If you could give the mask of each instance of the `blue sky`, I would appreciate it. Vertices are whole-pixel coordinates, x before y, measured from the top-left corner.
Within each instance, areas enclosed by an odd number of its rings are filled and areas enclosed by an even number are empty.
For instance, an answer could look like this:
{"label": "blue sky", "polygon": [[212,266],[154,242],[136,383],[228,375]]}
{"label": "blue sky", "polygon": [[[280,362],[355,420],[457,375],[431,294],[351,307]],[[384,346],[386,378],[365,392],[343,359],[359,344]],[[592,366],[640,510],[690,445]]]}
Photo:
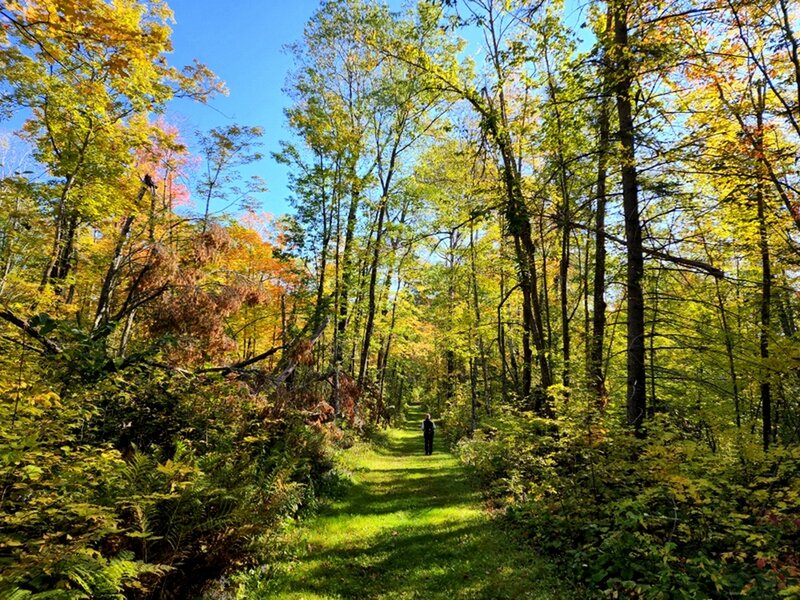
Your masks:
{"label": "blue sky", "polygon": [[227,85],[230,95],[215,97],[208,105],[182,100],[171,102],[166,118],[187,134],[233,123],[264,127],[264,159],[247,172],[263,176],[269,188],[263,199],[263,211],[279,215],[291,210],[286,202],[287,180],[285,169],[270,158],[270,152],[279,149],[278,141],[290,134],[284,127],[283,110],[289,101],[282,91],[287,73],[292,64],[291,57],[282,51],[282,46],[301,39],[304,26],[319,5],[319,0],[237,0],[230,2],[215,0],[168,0],[177,20],[173,27],[174,54],[169,58],[174,66],[189,64],[195,58],[209,66]]}

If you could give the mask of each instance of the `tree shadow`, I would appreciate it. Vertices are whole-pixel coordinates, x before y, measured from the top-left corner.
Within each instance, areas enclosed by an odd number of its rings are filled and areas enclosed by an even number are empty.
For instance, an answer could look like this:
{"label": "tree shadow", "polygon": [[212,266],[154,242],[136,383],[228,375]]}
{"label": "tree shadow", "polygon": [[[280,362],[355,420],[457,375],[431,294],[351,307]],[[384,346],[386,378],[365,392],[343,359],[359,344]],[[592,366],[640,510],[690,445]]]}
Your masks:
{"label": "tree shadow", "polygon": [[517,577],[509,578],[507,574],[526,570],[525,559],[517,552],[507,552],[498,541],[497,531],[489,520],[462,525],[450,521],[421,532],[415,527],[398,528],[366,540],[361,547],[336,547],[315,554],[316,565],[306,573],[302,580],[294,579],[284,591],[300,595],[309,594],[346,598],[461,598],[502,600],[508,598],[544,598],[535,590],[534,582]]}
{"label": "tree shadow", "polygon": [[417,511],[441,508],[473,507],[480,499],[479,494],[466,488],[464,478],[453,474],[454,468],[444,473],[429,474],[424,477],[409,478],[381,483],[355,484],[346,498],[330,510],[334,513],[343,513],[353,515],[380,515],[403,511]]}

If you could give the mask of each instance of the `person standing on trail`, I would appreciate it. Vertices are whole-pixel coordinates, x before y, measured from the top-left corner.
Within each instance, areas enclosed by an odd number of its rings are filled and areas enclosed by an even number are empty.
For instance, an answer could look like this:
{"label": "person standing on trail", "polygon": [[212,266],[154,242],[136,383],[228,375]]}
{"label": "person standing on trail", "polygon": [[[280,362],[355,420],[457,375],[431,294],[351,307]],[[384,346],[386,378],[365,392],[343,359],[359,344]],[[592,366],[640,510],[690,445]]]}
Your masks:
{"label": "person standing on trail", "polygon": [[435,425],[431,419],[430,413],[427,413],[425,419],[422,424],[422,427],[424,439],[425,455],[430,455],[432,454]]}

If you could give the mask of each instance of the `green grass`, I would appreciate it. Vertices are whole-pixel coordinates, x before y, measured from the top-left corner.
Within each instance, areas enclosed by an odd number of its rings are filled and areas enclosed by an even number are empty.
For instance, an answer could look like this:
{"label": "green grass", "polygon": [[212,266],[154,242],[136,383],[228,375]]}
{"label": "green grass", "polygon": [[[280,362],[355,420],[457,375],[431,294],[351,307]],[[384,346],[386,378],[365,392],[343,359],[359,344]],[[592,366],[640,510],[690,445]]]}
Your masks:
{"label": "green grass", "polygon": [[572,597],[563,589],[547,562],[509,537],[483,507],[481,498],[454,456],[442,451],[442,439],[435,439],[433,456],[424,456],[420,423],[423,415],[417,409],[404,429],[388,429],[381,444],[359,445],[342,454],[343,468],[352,474],[352,483],[340,499],[324,509],[319,515],[291,533],[283,560],[250,572],[237,596],[241,598],[318,599],[400,599],[409,598],[532,599],[553,600]]}

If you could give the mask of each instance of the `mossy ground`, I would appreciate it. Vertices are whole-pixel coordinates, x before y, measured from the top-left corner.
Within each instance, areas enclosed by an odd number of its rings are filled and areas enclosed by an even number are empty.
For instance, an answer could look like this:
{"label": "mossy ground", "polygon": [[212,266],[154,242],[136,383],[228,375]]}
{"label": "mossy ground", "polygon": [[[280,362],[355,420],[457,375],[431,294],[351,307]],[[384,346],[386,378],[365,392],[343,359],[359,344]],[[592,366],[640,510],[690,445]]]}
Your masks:
{"label": "mossy ground", "polygon": [[253,571],[242,581],[239,598],[321,599],[408,599],[412,598],[525,599],[555,600],[570,597],[547,562],[511,538],[484,508],[479,494],[454,456],[444,451],[441,438],[435,441],[433,456],[424,456],[420,423],[423,417],[419,409],[411,413],[405,428],[387,430],[383,443],[356,446],[343,454],[343,468],[351,473],[352,482],[340,499],[323,509],[319,515],[290,534],[282,560]]}

